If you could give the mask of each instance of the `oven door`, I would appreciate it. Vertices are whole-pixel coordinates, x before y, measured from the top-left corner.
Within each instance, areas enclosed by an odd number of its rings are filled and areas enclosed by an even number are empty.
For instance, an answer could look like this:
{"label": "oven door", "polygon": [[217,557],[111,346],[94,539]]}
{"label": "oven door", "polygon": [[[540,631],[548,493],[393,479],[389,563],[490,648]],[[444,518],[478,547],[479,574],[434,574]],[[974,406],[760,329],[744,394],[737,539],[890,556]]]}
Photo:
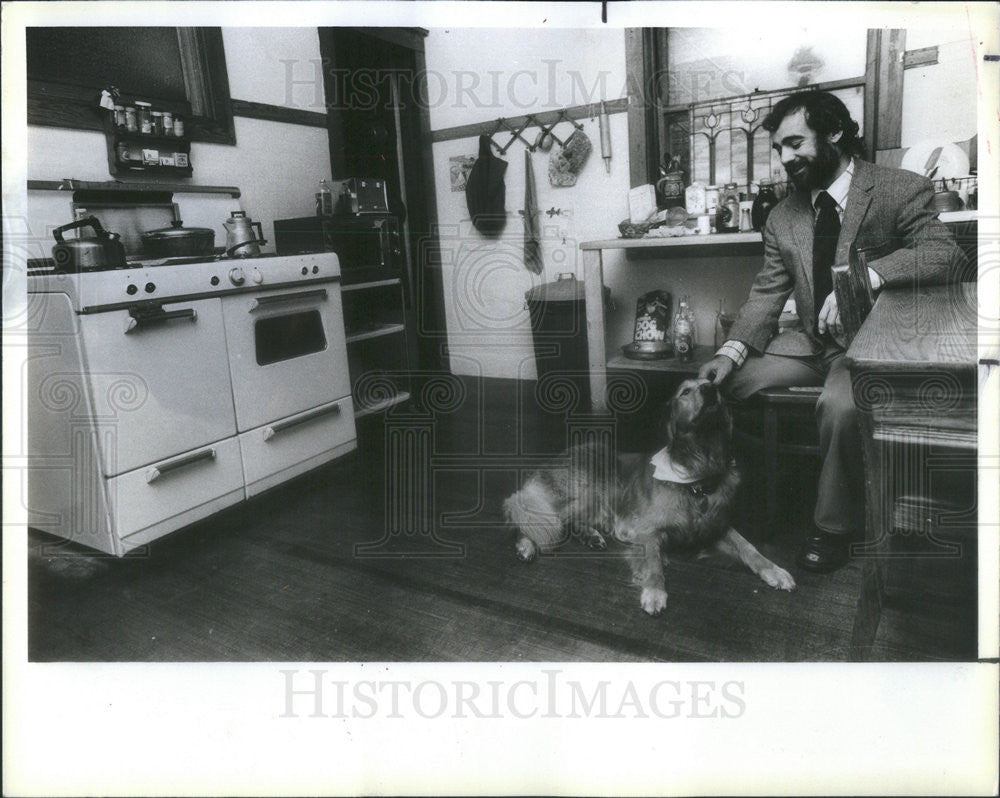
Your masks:
{"label": "oven door", "polygon": [[223,296],[223,313],[230,357],[230,366],[238,431],[243,432],[347,396],[350,389],[339,282]]}
{"label": "oven door", "polygon": [[105,477],[114,476],[163,459],[235,435],[235,421],[220,299],[212,298],[80,315],[79,321],[87,382]]}

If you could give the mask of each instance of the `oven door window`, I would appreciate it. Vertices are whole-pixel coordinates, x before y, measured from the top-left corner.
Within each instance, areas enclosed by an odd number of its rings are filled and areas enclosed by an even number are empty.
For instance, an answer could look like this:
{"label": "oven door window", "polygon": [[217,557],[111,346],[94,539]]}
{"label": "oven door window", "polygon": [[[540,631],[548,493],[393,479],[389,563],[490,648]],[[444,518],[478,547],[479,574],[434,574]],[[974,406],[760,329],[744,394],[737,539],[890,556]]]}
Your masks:
{"label": "oven door window", "polygon": [[320,311],[316,308],[299,312],[268,317],[257,320],[255,324],[255,347],[257,364],[262,366],[288,360],[326,350],[327,343]]}

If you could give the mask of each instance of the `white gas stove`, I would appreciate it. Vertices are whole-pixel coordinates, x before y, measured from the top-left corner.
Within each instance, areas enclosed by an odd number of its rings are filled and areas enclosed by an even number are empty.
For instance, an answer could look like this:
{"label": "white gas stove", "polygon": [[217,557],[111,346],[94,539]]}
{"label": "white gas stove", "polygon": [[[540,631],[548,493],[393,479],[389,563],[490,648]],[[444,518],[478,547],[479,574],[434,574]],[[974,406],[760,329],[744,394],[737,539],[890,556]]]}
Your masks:
{"label": "white gas stove", "polygon": [[31,318],[28,379],[31,526],[119,556],[137,546],[258,493],[355,448],[356,442],[339,286],[340,270],[335,253],[229,259],[187,259],[129,264],[126,268],[70,274],[29,272],[28,287]]}

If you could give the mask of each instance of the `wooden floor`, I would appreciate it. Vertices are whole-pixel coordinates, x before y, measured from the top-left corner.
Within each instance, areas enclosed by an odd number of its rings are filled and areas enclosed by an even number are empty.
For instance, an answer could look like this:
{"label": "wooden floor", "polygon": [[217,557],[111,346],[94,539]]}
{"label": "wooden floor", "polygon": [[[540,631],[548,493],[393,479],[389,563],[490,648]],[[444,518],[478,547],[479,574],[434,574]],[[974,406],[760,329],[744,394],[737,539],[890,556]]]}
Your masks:
{"label": "wooden floor", "polygon": [[[463,380],[431,398],[439,409],[429,414],[373,419],[360,428],[359,451],[250,502],[175,533],[120,560],[89,552],[41,533],[31,532],[29,568],[29,658],[34,661],[825,661],[845,660],[860,577],[860,564],[852,563],[831,576],[802,573],[791,562],[807,522],[814,472],[800,463],[789,477],[789,523],[768,542],[756,540],[750,520],[755,494],[754,463],[746,461],[747,485],[741,504],[742,528],[766,555],[792,571],[800,587],[792,594],[772,591],[750,573],[716,560],[672,559],[667,567],[668,607],[655,619],[642,613],[620,547],[598,554],[570,545],[528,566],[514,558],[512,533],[502,525],[500,503],[517,485],[517,469],[538,455],[560,452],[577,418],[560,411],[546,412],[512,382]],[[968,660],[976,658],[974,563],[968,556],[944,561],[908,559],[882,619],[874,655],[881,660]],[[432,443],[434,469],[429,484],[428,532],[386,535],[386,430],[391,428]],[[615,429],[622,448],[638,449],[652,442],[649,409],[618,419]],[[401,500],[417,501],[411,489]]]}

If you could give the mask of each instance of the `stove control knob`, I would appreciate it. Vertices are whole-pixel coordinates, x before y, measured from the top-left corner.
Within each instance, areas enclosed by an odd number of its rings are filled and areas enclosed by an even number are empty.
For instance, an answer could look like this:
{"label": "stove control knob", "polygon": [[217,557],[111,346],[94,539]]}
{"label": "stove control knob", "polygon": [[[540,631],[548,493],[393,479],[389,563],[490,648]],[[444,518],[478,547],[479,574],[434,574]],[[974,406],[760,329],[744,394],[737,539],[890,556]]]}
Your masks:
{"label": "stove control knob", "polygon": [[134,284],[129,284],[126,289],[127,294],[132,295],[136,294],[138,291],[138,286]]}
{"label": "stove control knob", "polygon": [[146,293],[153,293],[156,289],[155,284],[151,282],[147,282],[145,286]]}
{"label": "stove control knob", "polygon": [[236,286],[242,285],[245,281],[245,276],[242,268],[237,266],[231,269],[229,273],[229,278],[232,284]]}
{"label": "stove control knob", "polygon": [[252,281],[256,284],[261,284],[264,279],[262,274],[258,267],[254,267],[252,271],[251,277]]}

